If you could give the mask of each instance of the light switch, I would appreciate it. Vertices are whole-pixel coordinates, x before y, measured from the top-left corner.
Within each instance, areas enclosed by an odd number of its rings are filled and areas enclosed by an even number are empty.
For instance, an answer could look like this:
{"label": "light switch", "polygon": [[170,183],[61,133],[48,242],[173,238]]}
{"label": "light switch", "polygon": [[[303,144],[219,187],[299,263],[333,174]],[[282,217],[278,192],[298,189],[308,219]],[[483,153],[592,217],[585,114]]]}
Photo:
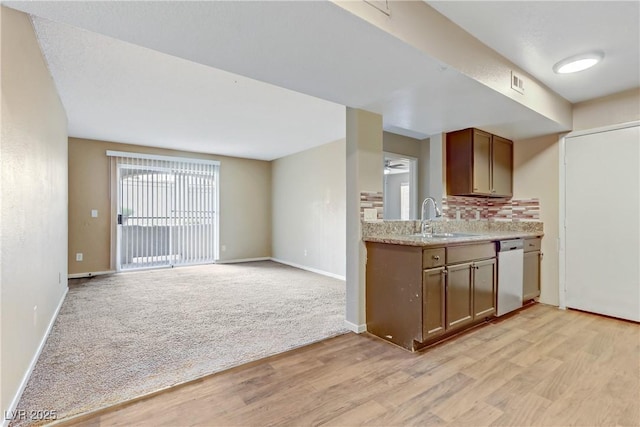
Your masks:
{"label": "light switch", "polygon": [[377,209],[373,208],[365,208],[364,211],[364,220],[367,221],[376,221],[377,219]]}
{"label": "light switch", "polygon": [[98,210],[94,209],[92,210],[91,211],[91,217],[96,218],[98,217]]}

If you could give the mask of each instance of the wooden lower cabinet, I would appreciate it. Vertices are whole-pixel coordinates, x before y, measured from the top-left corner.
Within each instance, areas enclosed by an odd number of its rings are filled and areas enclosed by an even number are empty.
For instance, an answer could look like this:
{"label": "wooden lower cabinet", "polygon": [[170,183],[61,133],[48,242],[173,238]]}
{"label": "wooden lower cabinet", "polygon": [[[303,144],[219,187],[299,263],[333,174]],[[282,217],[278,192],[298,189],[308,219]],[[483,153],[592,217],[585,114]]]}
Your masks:
{"label": "wooden lower cabinet", "polygon": [[446,283],[445,277],[446,271],[444,267],[423,270],[423,298],[422,302],[423,306],[422,315],[423,340],[428,340],[444,333],[446,329],[445,317]]}
{"label": "wooden lower cabinet", "polygon": [[524,252],[523,275],[523,302],[528,301],[540,296],[540,278],[541,256],[541,251]]}
{"label": "wooden lower cabinet", "polygon": [[460,327],[472,321],[473,319],[473,300],[472,263],[466,263],[447,267],[446,317],[446,326],[448,330]]}
{"label": "wooden lower cabinet", "polygon": [[496,312],[496,290],[497,282],[496,259],[492,258],[484,261],[474,262],[473,269],[473,315],[474,319],[484,318],[493,316]]}
{"label": "wooden lower cabinet", "polygon": [[377,336],[410,350],[416,350],[415,342],[424,342],[423,331],[423,249],[419,247],[367,242],[366,296],[366,315],[367,331]]}
{"label": "wooden lower cabinet", "polygon": [[523,303],[540,296],[541,284],[541,276],[540,278],[542,256],[541,249],[541,237],[537,237],[533,238],[525,239],[524,244],[523,273]]}
{"label": "wooden lower cabinet", "polygon": [[496,312],[496,286],[497,282],[496,271],[496,258],[450,266],[447,267],[446,324],[448,329],[457,328],[471,322],[493,316]]}
{"label": "wooden lower cabinet", "polygon": [[377,336],[413,351],[417,350],[481,322],[495,313],[496,277],[495,244],[485,243],[449,247],[427,248],[380,243],[367,242],[366,299],[367,331]]}

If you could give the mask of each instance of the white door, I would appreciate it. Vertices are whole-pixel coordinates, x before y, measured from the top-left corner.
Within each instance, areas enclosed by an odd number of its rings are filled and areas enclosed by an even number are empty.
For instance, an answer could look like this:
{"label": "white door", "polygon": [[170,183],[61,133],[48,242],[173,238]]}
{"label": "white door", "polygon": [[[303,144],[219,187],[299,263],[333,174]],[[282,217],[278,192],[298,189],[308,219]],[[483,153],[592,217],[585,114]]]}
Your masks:
{"label": "white door", "polygon": [[565,182],[565,198],[566,220],[565,224],[566,306],[577,309],[640,322],[640,128],[636,126],[566,137],[565,142],[566,169]]}

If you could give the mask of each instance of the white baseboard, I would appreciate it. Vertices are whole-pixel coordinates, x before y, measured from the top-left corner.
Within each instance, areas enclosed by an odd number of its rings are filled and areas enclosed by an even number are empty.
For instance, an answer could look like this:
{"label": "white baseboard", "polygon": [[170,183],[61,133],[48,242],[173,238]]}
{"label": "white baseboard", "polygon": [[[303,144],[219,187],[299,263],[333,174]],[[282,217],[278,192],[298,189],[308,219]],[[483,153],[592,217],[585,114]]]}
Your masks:
{"label": "white baseboard", "polygon": [[225,264],[242,263],[246,262],[267,261],[272,259],[268,257],[259,257],[257,258],[233,259],[229,260],[216,260],[215,263],[218,264]]}
{"label": "white baseboard", "polygon": [[112,274],[116,273],[116,271],[114,270],[111,270],[107,271],[91,272],[83,273],[79,273],[69,274],[68,277],[69,279],[84,278],[88,278],[101,275]]}
{"label": "white baseboard", "polygon": [[367,328],[366,329],[366,324],[357,325],[353,323],[346,320],[345,319],[345,324],[347,328],[353,332],[360,334],[361,333],[366,332]]}
{"label": "white baseboard", "polygon": [[328,272],[310,267],[290,262],[275,258],[269,258],[273,261],[290,266],[308,271],[333,278],[344,281],[347,279],[343,276]]}
{"label": "white baseboard", "polygon": [[49,336],[68,292],[68,287],[66,287],[64,292],[52,317],[49,323],[45,333],[35,353],[27,370],[24,375],[19,387],[11,403],[7,409],[3,411],[3,417],[2,427],[8,426],[11,420],[6,419],[6,415],[16,410],[16,408],[23,393],[29,379],[35,367],[39,357]]}

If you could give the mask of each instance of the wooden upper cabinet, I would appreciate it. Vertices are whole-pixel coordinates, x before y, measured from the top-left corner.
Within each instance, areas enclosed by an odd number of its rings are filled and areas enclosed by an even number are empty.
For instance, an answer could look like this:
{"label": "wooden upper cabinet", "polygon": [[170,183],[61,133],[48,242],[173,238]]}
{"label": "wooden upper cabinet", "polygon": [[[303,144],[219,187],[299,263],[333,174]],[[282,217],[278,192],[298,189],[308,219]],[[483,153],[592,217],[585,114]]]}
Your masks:
{"label": "wooden upper cabinet", "polygon": [[492,140],[492,194],[499,195],[511,196],[513,192],[512,188],[513,160],[513,146],[512,141],[493,135]]}
{"label": "wooden upper cabinet", "polygon": [[491,162],[491,134],[474,129],[472,138],[473,142],[473,161],[472,165],[473,175],[473,192],[481,194],[491,194],[491,170],[490,166]]}
{"label": "wooden upper cabinet", "polygon": [[513,148],[512,141],[474,128],[469,128],[463,130],[447,133],[446,138],[446,167],[447,191],[449,195],[474,196],[512,197]]}

